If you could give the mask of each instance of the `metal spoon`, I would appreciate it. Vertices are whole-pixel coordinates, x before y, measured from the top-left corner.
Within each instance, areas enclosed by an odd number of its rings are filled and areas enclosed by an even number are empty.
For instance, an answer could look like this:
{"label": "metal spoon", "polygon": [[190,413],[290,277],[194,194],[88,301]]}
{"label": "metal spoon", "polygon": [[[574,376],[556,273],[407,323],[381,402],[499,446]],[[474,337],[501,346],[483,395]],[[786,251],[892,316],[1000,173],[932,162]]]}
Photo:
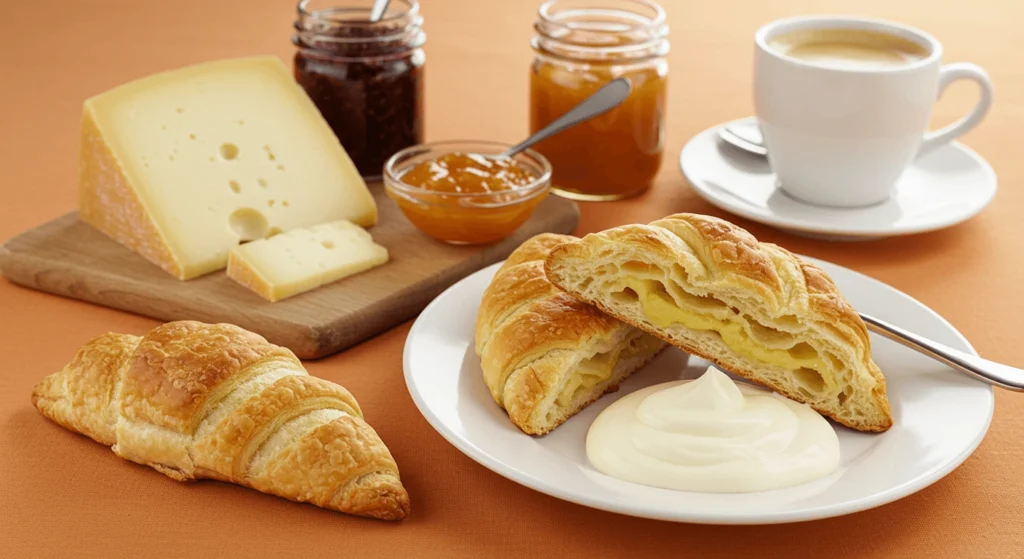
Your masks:
{"label": "metal spoon", "polygon": [[378,22],[383,16],[386,11],[389,4],[391,0],[375,0],[372,7],[370,12],[369,21],[374,22]]}
{"label": "metal spoon", "polygon": [[1024,391],[1024,370],[998,363],[948,347],[943,344],[925,338],[873,317],[861,313],[860,316],[870,330],[898,343],[946,364],[956,370],[983,382],[1013,391]]}
{"label": "metal spoon", "polygon": [[511,157],[539,142],[570,127],[604,113],[620,104],[627,98],[631,91],[631,82],[623,76],[609,82],[583,101],[550,124],[501,154],[497,157]]}
{"label": "metal spoon", "polygon": [[767,149],[764,144],[762,135],[756,123],[749,121],[736,123],[736,122],[723,125],[718,128],[718,135],[724,141],[741,150],[757,156],[767,156]]}

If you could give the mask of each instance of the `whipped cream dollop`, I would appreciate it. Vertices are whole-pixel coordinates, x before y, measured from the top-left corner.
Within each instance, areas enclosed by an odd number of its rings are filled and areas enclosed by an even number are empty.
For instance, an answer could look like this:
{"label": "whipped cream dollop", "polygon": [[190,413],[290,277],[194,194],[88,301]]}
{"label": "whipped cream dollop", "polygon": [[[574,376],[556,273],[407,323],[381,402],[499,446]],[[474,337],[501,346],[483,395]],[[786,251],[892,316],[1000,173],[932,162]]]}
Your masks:
{"label": "whipped cream dollop", "polygon": [[763,491],[793,486],[827,476],[838,468],[840,452],[838,438],[830,423],[810,407],[763,389],[734,382],[728,375],[711,366],[696,380],[671,382],[649,387],[623,397],[604,410],[590,427],[586,444],[588,458],[599,471],[616,478],[645,485],[685,491],[732,493]]}

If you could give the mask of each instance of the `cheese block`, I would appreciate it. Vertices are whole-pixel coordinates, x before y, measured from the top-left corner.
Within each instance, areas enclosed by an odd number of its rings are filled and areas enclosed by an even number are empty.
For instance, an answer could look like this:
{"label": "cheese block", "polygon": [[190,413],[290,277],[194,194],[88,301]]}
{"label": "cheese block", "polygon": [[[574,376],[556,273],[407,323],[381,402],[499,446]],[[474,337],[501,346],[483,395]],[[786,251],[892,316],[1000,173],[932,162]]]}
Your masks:
{"label": "cheese block", "polygon": [[227,267],[227,275],[271,302],[280,300],[383,264],[388,261],[388,252],[384,247],[375,243],[369,233],[356,224],[342,220],[307,228],[297,229],[266,239],[243,244],[231,251]]}
{"label": "cheese block", "polygon": [[281,61],[273,57],[255,57],[211,62],[154,75],[112,89],[85,101],[81,135],[80,174],[80,217],[84,220],[180,279],[187,279],[224,268],[230,251],[242,242],[297,228],[346,218],[365,227],[375,224],[378,212],[370,192],[343,148],[305,92],[296,84]]}

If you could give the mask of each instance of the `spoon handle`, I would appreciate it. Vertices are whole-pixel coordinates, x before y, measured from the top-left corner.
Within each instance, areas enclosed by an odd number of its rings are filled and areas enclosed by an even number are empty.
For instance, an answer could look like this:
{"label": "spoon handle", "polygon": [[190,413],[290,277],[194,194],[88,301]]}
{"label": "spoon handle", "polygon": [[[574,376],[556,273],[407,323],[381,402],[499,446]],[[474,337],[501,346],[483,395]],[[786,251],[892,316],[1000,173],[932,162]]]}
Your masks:
{"label": "spoon handle", "polygon": [[631,92],[631,83],[625,76],[609,82],[583,101],[554,121],[522,142],[514,146],[500,155],[510,157],[549,137],[575,125],[608,111],[623,102]]}
{"label": "spoon handle", "polygon": [[391,0],[375,0],[372,6],[369,18],[370,22],[376,22],[380,20],[383,16],[386,11],[389,4]]}
{"label": "spoon handle", "polygon": [[1013,391],[1024,391],[1024,370],[995,362],[957,350],[925,338],[868,315],[860,314],[869,329],[887,338],[942,362],[957,370],[986,383]]}

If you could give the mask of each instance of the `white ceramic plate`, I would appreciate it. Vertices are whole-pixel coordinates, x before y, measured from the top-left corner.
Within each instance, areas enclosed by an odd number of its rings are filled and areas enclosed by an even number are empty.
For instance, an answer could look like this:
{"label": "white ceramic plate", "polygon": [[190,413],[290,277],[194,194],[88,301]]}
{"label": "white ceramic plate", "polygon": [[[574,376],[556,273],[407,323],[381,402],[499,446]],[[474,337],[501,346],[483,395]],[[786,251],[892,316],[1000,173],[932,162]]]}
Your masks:
{"label": "white ceramic plate", "polygon": [[[766,158],[748,154],[718,139],[717,126],[702,132],[690,140],[680,153],[680,166],[691,187],[705,200],[727,211],[755,221],[807,236],[846,240],[863,240],[931,231],[955,225],[977,214],[992,201],[997,189],[996,175],[989,164],[975,152],[956,142],[943,146],[927,156],[913,162],[898,182],[895,195],[884,203],[862,208],[832,208],[808,204],[791,197],[778,188]],[[737,123],[745,124],[753,119],[739,119]]]}
{"label": "white ceramic plate", "polygon": [[[949,473],[966,459],[982,440],[993,414],[993,389],[873,334],[874,358],[886,375],[895,424],[887,433],[871,435],[837,427],[841,446],[841,468],[833,475],[811,483],[777,491],[743,494],[713,494],[675,491],[638,485],[608,477],[590,466],[585,453],[585,436],[594,417],[615,399],[645,386],[700,374],[708,364],[672,348],[626,381],[618,392],[605,396],[548,435],[537,439],[519,432],[489,396],[473,346],[474,321],[482,294],[499,264],[473,274],[447,290],[423,311],[408,334],[404,354],[405,383],[421,413],[442,436],[472,459],[503,476],[541,492],[590,507],[641,517],[698,523],[749,524],[792,522],[842,515],[882,505],[918,491]],[[969,343],[945,320],[916,300],[878,281],[837,266],[810,259],[825,269],[856,308],[960,350],[974,352]]]}

